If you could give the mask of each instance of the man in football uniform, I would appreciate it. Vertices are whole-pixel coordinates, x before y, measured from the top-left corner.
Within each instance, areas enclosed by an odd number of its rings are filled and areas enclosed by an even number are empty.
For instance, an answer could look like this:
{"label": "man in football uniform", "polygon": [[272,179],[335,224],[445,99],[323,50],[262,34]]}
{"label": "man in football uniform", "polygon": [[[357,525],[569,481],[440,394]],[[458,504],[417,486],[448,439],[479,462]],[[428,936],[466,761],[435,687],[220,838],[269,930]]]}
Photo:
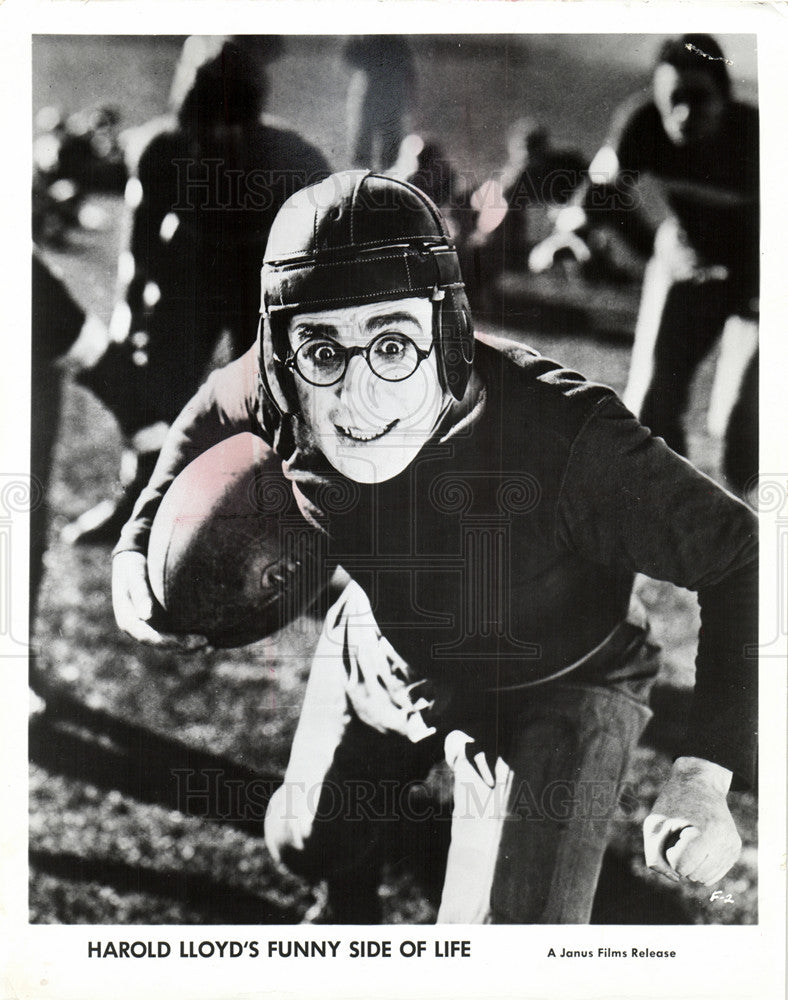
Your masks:
{"label": "man in football uniform", "polygon": [[[734,99],[725,56],[714,38],[699,34],[666,40],[657,56],[651,98],[630,100],[615,116],[610,137],[589,166],[589,181],[573,206],[558,216],[555,234],[531,252],[531,268],[539,271],[550,265],[557,250],[569,249],[593,226],[613,226],[636,250],[650,257],[645,276],[625,402],[642,421],[682,455],[687,451],[683,423],[692,377],[732,316],[732,349],[741,356],[734,390],[726,395],[737,400],[727,424],[723,470],[731,486],[741,494],[757,471],[757,360],[752,355],[757,339],[759,279],[759,130],[757,109]],[[669,215],[656,231],[639,207],[638,182],[648,175],[659,183]]]}
{"label": "man in football uniform", "polygon": [[284,783],[270,800],[265,833],[272,856],[297,871],[345,888],[334,894],[334,920],[365,921],[351,890],[375,878],[387,823],[362,820],[391,818],[391,798],[443,755],[454,774],[454,816],[439,922],[586,922],[630,755],[650,714],[646,700],[658,666],[643,611],[631,602],[633,575],[640,571],[697,591],[702,617],[695,693],[688,733],[645,826],[646,862],[667,876],[710,884],[726,875],[741,845],[725,799],[730,785],[754,782],[756,537],[752,512],[681,459],[630,414],[612,392],[522,347],[475,340],[457,255],[438,211],[423,193],[402,181],[350,170],[292,196],[277,215],[263,260],[260,341],[246,355],[211,376],[173,425],[151,482],[141,495],[114,555],[113,598],[118,623],[130,636],[158,645],[192,647],[205,640],[163,632],[147,577],[146,550],[152,519],[172,479],[191,459],[229,436],[250,431],[267,445],[265,466],[293,497],[298,523],[310,525],[334,592],[318,645]]}

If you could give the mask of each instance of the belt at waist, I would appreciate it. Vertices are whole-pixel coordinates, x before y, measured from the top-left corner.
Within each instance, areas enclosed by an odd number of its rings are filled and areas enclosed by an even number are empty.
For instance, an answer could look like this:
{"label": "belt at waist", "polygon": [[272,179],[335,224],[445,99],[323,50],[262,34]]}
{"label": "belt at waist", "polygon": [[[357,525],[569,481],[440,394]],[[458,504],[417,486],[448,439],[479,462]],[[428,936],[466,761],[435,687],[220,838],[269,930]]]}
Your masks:
{"label": "belt at waist", "polygon": [[645,644],[650,630],[645,610],[637,598],[633,597],[627,617],[616,625],[599,643],[578,659],[545,677],[530,681],[508,685],[489,687],[487,691],[500,693],[521,691],[553,682],[559,679],[568,679],[571,674],[573,680],[581,681],[608,675],[621,670],[625,665]]}

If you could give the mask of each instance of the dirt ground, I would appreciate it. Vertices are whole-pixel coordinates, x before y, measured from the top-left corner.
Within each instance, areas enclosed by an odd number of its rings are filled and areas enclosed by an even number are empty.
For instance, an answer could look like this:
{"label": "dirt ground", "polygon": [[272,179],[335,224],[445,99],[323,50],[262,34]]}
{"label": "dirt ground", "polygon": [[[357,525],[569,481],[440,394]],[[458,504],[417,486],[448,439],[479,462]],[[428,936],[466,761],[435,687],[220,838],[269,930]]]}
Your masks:
{"label": "dirt ground", "polygon": [[[73,517],[115,490],[121,438],[112,418],[87,391],[67,383],[51,489],[51,538],[35,627],[36,667],[53,689],[48,711],[31,727],[30,822],[30,921],[37,923],[298,923],[314,903],[314,888],[277,870],[261,842],[261,803],[284,771],[318,623],[305,617],[274,643],[186,658],[141,648],[117,633],[109,601],[109,548],[68,548],[58,533]],[[423,40],[418,50],[420,101],[415,123],[420,132],[438,131],[456,162],[484,176],[503,156],[503,129],[521,112],[550,121],[557,139],[579,146],[589,156],[603,136],[612,110],[622,97],[647,83],[646,67],[654,46],[648,39],[609,73],[614,41],[604,40],[597,52],[553,35],[495,45],[471,39]],[[695,596],[666,584],[643,580],[639,586],[663,652],[663,667],[653,701],[656,713],[639,749],[600,884],[593,920],[599,923],[757,923],[756,801],[749,793],[732,795],[734,813],[745,844],[741,859],[723,884],[731,901],[710,900],[710,890],[670,884],[644,869],[639,827],[667,772],[687,708],[698,622]],[[179,42],[174,39],[38,39],[34,53],[34,110],[55,103],[69,111],[99,103],[115,103],[129,126],[162,111]],[[336,168],[344,166],[343,100],[347,81],[338,40],[301,38],[289,46],[273,77],[269,106],[323,148]],[[396,832],[380,892],[385,921],[396,923],[430,922],[434,917],[447,824],[439,809],[434,822]],[[119,237],[120,199],[99,198],[106,222],[99,232],[77,234],[66,249],[51,253],[79,300],[107,319],[111,309]],[[489,317],[482,327],[525,339],[544,353],[620,391],[626,378],[630,342],[511,322],[506,314]],[[712,360],[700,372],[690,424],[691,455],[704,470],[716,475],[720,447],[706,433],[702,410],[710,389]],[[228,800],[234,786],[257,794],[240,813]],[[202,793],[185,779],[194,770],[218,776]],[[571,96],[548,83],[557,77],[578,82]]]}

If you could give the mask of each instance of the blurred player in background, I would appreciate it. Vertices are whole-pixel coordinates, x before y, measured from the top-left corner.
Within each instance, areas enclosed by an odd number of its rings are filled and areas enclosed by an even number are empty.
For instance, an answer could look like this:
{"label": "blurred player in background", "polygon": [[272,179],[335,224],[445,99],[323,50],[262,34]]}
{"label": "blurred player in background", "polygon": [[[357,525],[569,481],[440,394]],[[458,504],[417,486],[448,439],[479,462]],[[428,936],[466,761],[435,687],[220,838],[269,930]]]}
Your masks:
{"label": "blurred player in background", "polygon": [[31,507],[30,548],[30,618],[34,617],[39,585],[41,580],[48,522],[47,496],[54,444],[59,426],[63,376],[66,370],[78,371],[96,361],[106,342],[106,328],[99,318],[85,311],[73,298],[59,273],[46,263],[38,250],[34,250],[32,258],[31,424],[31,476],[34,481],[33,494],[38,500]]}
{"label": "blurred player in background", "polygon": [[[60,275],[45,262],[38,250],[34,250],[32,261],[31,399],[31,440],[30,463],[31,485],[30,528],[29,619],[32,624],[36,614],[39,590],[43,572],[49,524],[48,491],[54,446],[60,423],[63,375],[67,369],[78,370],[95,361],[106,342],[106,327],[97,317],[86,312],[73,298]],[[31,658],[30,681],[33,690],[42,691],[35,663]],[[43,704],[34,693],[31,697],[31,710],[43,710]]]}
{"label": "blurred player in background", "polygon": [[187,42],[173,84],[172,101],[179,102],[176,119],[159,118],[134,137],[130,154],[138,163],[125,191],[130,220],[129,244],[120,256],[118,268],[121,296],[111,319],[109,347],[99,363],[79,377],[114,413],[128,442],[120,469],[124,492],[119,501],[105,500],[65,529],[65,540],[81,543],[114,541],[128,516],[135,496],[149,477],[168,426],[200,384],[222,333],[229,334],[231,356],[239,356],[254,339],[259,301],[259,264],[271,224],[280,205],[296,190],[328,174],[328,165],[322,154],[298,134],[262,118],[268,88],[265,66],[281,50],[281,40],[249,35],[241,40],[196,36]]}
{"label": "blurred player in background", "polygon": [[[645,276],[625,403],[675,450],[684,455],[688,449],[683,424],[691,381],[698,366],[726,328],[726,342],[740,358],[728,375],[727,402],[715,407],[715,424],[727,424],[722,468],[731,487],[741,494],[757,471],[757,358],[753,354],[757,338],[759,279],[759,133],[757,109],[734,99],[727,62],[719,45],[711,36],[695,34],[665,41],[657,56],[651,97],[630,101],[615,117],[609,140],[592,161],[587,184],[573,206],[557,217],[556,232],[531,252],[530,264],[537,272],[551,265],[558,251],[584,252],[582,238],[594,225],[613,226],[635,249],[650,257]],[[661,186],[669,214],[656,231],[638,207],[637,183],[644,175],[654,177]]]}
{"label": "blurred player in background", "polygon": [[442,144],[433,137],[412,133],[406,136],[401,142],[396,162],[387,174],[398,179],[407,181],[420,189],[440,208],[452,238],[458,247],[464,247],[473,229],[475,214],[471,206],[471,191],[463,178],[453,165]]}
{"label": "blurred player in background", "polygon": [[[284,39],[277,35],[191,35],[184,42],[173,76],[167,102],[168,108],[166,112],[139,126],[124,130],[121,137],[125,158],[131,169],[135,169],[143,151],[158,132],[176,127],[179,112],[187,95],[194,85],[198,68],[219,57],[225,44],[230,43],[246,54],[256,68],[261,78],[265,78],[271,66],[280,58],[284,51]],[[267,117],[264,113],[260,120],[265,121]]]}
{"label": "blurred player in background", "polygon": [[472,203],[477,213],[476,228],[471,240],[478,249],[478,267],[487,271],[487,283],[504,270],[526,270],[528,250],[551,230],[550,218],[557,206],[565,205],[575,191],[586,179],[587,163],[577,151],[553,147],[547,127],[530,119],[520,118],[511,125],[507,134],[508,159],[504,167],[474,192]]}
{"label": "blurred player in background", "polygon": [[35,123],[36,134],[33,145],[33,237],[37,244],[65,247],[72,230],[101,228],[105,213],[87,198],[94,192],[122,193],[128,174],[119,138],[120,114],[114,107],[106,106],[81,111],[65,116],[56,107],[46,106],[37,113]]}
{"label": "blurred player in background", "polygon": [[401,142],[407,131],[406,118],[412,109],[415,97],[416,76],[413,54],[408,37],[397,35],[350,36],[345,45],[343,56],[352,73],[347,95],[347,121],[350,164],[357,167],[387,170],[395,163]]}

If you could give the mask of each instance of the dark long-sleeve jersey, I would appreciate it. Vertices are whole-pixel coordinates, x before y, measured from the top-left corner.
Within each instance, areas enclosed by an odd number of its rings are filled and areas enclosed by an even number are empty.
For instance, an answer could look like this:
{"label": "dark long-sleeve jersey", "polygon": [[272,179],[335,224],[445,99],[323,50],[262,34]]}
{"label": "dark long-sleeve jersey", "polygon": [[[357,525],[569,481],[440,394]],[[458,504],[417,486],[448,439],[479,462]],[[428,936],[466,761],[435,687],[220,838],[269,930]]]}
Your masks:
{"label": "dark long-sleeve jersey", "polygon": [[448,415],[408,469],[385,483],[369,486],[343,479],[309,443],[299,415],[281,417],[261,388],[255,350],[212,376],[175,423],[155,471],[117,548],[145,551],[151,520],[170,481],[192,458],[224,438],[248,430],[260,436],[279,454],[302,512],[327,538],[327,557],[341,563],[369,593],[379,623],[401,655],[420,673],[495,690],[563,673],[603,641],[627,615],[634,574],[640,572],[697,591],[702,615],[691,726],[681,752],[715,761],[750,783],[755,768],[757,547],[753,513],[663,444],[633,417],[610,390],[527,351],[479,343],[470,400]]}

